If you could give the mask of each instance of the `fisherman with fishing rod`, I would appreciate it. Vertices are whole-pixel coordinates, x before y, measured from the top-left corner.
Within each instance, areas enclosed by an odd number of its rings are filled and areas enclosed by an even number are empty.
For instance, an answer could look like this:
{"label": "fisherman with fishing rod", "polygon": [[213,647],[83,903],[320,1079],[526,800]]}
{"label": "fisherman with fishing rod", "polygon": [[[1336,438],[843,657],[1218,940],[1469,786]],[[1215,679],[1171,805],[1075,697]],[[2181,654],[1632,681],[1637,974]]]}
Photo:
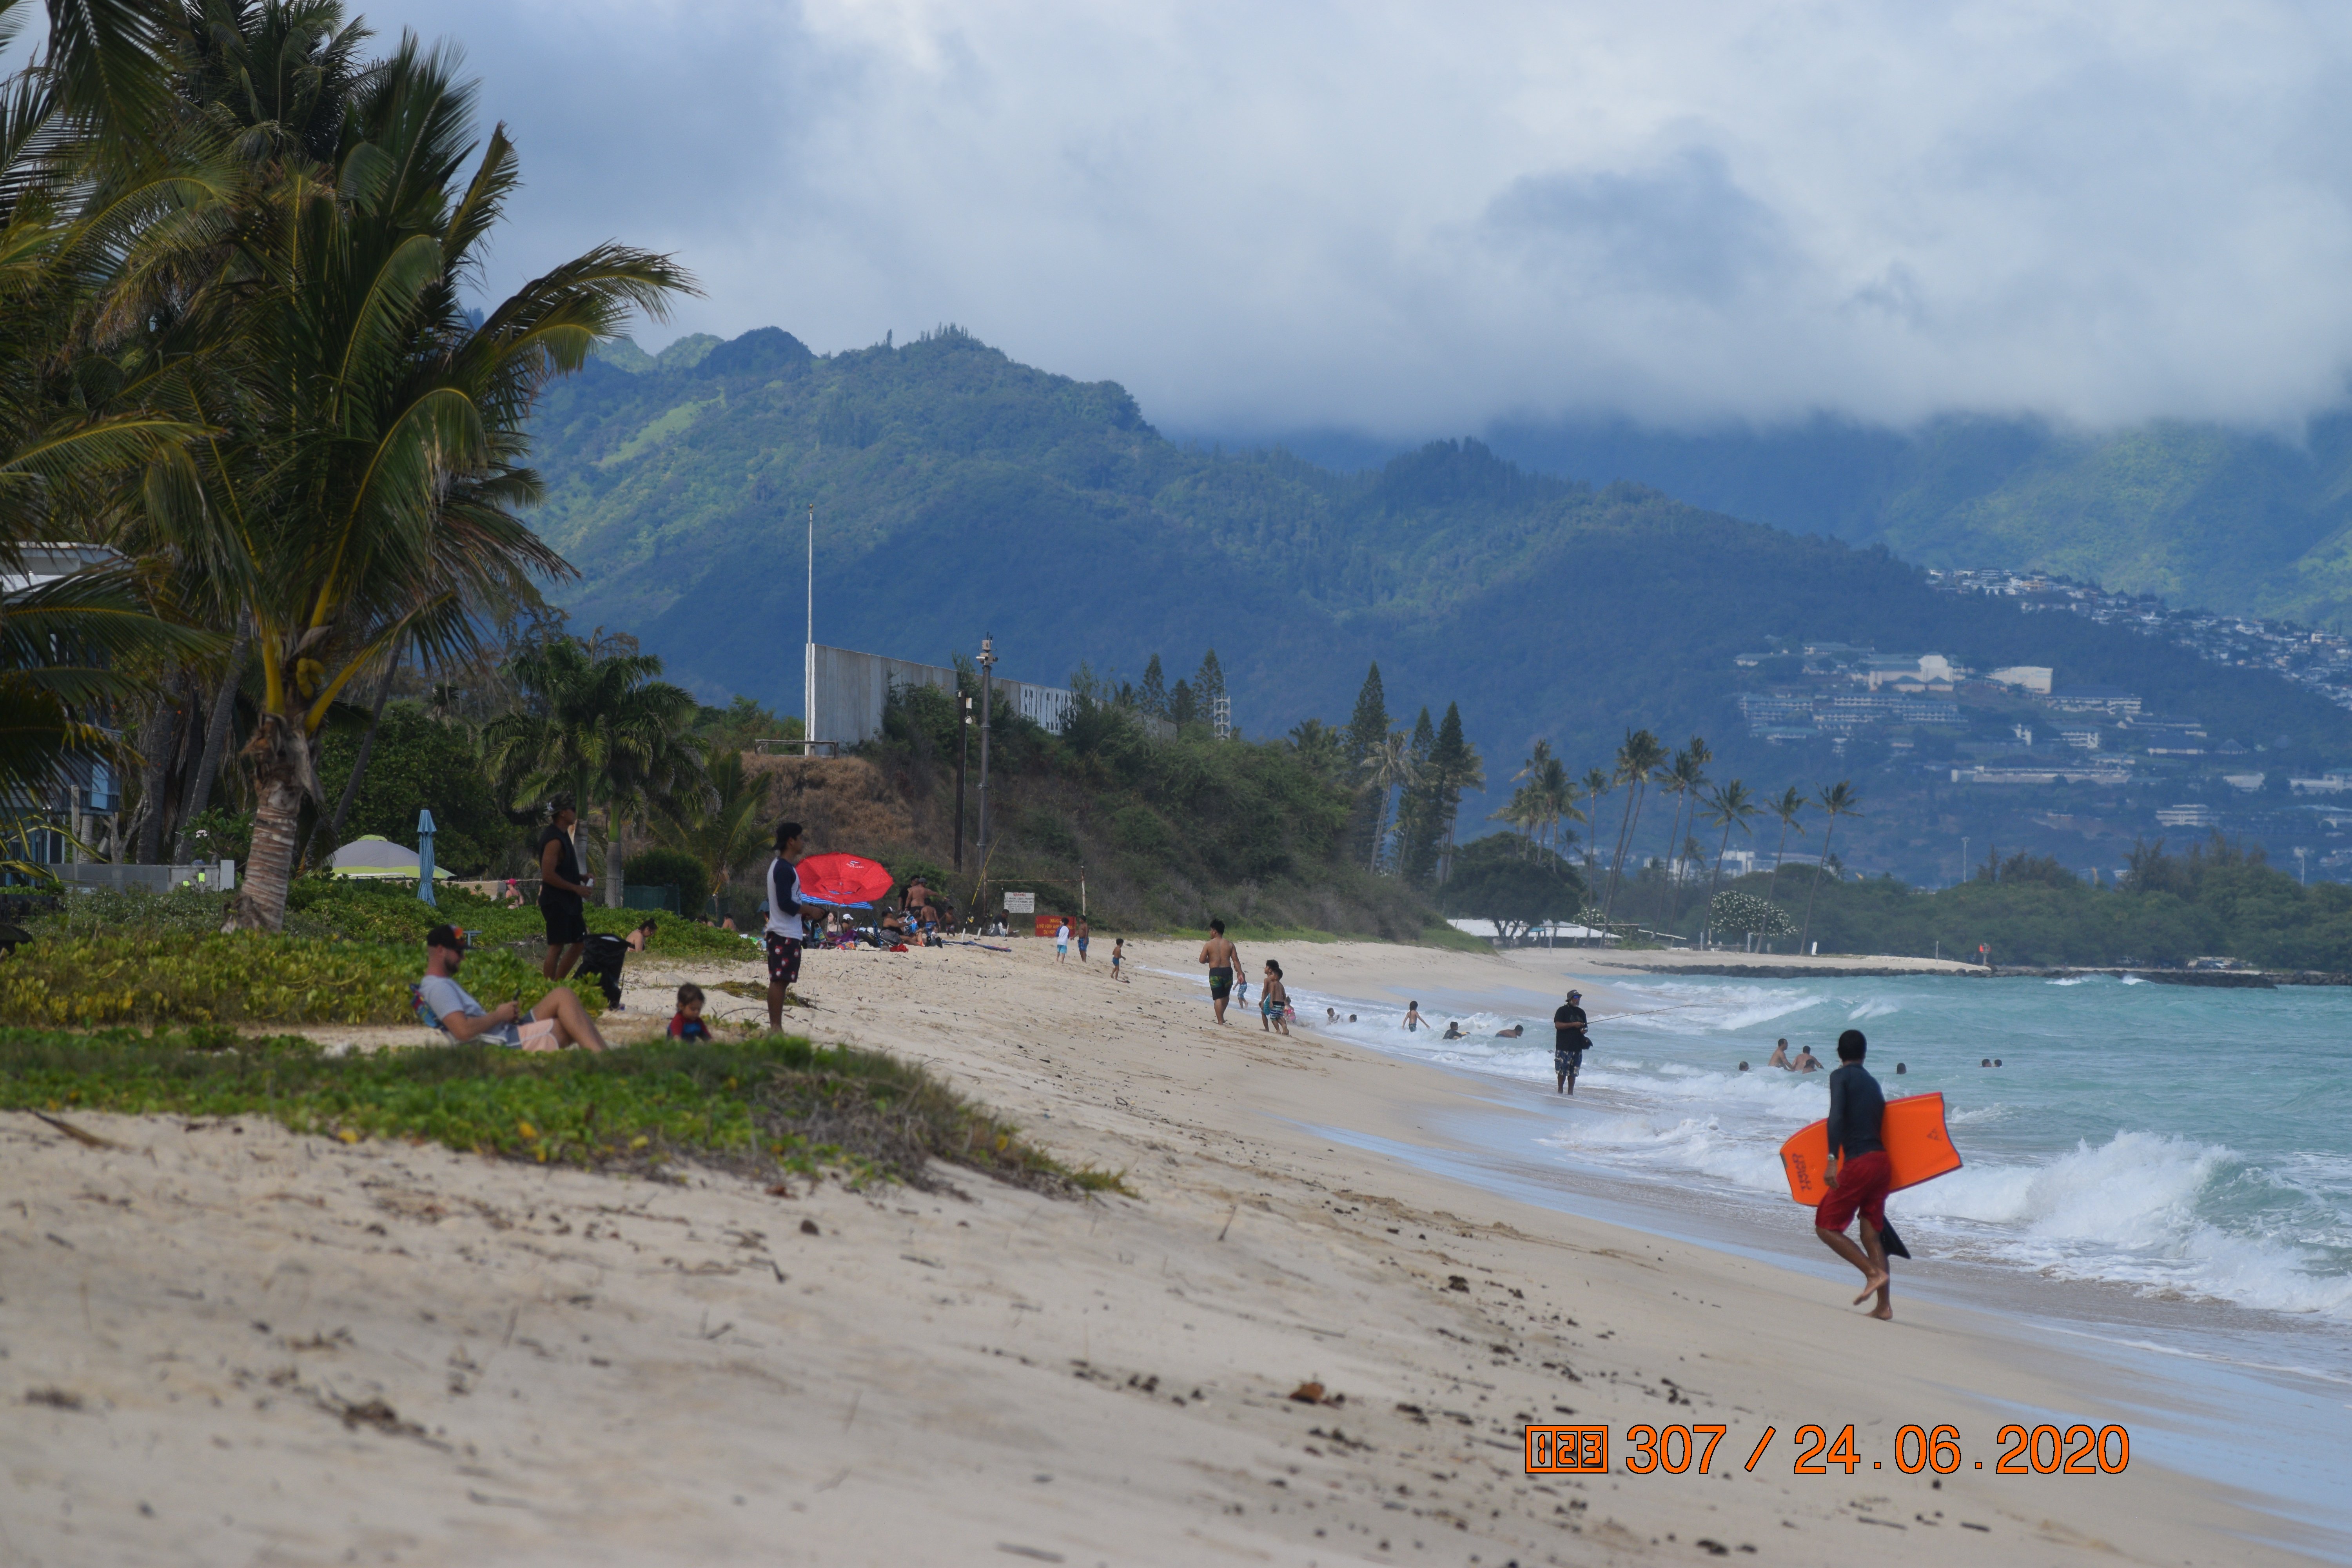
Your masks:
{"label": "fisherman with fishing rod", "polygon": [[1574,1081],[1580,1068],[1584,1053],[1590,1047],[1587,1016],[1580,1005],[1581,992],[1571,988],[1566,994],[1564,1005],[1556,1010],[1554,1022],[1556,1032],[1554,1063],[1559,1093],[1572,1095]]}

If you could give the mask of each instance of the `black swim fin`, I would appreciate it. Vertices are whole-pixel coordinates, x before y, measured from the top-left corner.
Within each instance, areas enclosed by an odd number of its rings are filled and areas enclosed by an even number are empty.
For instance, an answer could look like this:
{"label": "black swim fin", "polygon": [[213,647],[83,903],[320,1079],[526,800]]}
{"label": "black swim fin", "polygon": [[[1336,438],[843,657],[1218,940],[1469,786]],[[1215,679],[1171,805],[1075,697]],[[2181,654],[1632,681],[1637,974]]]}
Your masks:
{"label": "black swim fin", "polygon": [[1913,1257],[1890,1221],[1879,1228],[1879,1237],[1884,1251],[1891,1258],[1898,1257],[1907,1259]]}

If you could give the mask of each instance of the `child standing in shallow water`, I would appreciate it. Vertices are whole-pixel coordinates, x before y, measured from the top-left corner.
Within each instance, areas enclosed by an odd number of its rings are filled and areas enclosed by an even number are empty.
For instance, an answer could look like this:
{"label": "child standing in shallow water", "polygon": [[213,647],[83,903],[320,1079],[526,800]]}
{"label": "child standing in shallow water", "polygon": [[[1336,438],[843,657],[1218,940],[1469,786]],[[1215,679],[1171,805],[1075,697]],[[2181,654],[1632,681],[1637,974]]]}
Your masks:
{"label": "child standing in shallow water", "polygon": [[1265,977],[1261,999],[1262,1031],[1276,1032],[1287,1037],[1286,1016],[1288,1001],[1281,967],[1277,962],[1268,960],[1265,965]]}

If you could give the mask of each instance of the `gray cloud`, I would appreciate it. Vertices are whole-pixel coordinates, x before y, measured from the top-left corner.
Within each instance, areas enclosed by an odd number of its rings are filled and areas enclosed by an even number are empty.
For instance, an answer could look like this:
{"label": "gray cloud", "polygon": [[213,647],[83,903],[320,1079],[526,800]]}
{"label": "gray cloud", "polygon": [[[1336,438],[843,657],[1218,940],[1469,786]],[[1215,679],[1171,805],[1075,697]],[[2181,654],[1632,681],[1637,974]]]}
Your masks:
{"label": "gray cloud", "polygon": [[1473,427],[1494,416],[1609,412],[1673,424],[1790,417],[1822,409],[1897,423],[1951,409],[2038,412],[2094,424],[2166,415],[2283,425],[2340,397],[2352,352],[2352,110],[2336,86],[2352,62],[2352,13],[2269,0],[2221,7],[2173,0],[1887,7],[1849,3],[1499,4],[1482,7],[1034,0],[803,0],[802,5],[422,0],[371,19],[460,39],[521,144],[529,185],[498,259],[503,281],[612,236],[677,250],[710,288],[677,326],[729,333],[772,321],[824,350],[954,320],[1033,363],[1127,384],[1158,422],[1186,427],[1349,426],[1404,437]]}

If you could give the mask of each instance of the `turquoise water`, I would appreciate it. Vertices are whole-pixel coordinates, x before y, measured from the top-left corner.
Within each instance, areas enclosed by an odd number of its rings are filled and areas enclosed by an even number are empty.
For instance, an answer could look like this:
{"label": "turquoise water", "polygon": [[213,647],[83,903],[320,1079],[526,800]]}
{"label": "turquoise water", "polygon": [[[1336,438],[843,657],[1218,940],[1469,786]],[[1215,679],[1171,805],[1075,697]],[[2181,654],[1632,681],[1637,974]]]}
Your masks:
{"label": "turquoise water", "polygon": [[[1762,1069],[1779,1035],[1833,1063],[1836,1034],[1858,1026],[1871,1037],[1869,1063],[1889,1095],[1942,1090],[1964,1170],[1896,1195],[1890,1209],[1916,1254],[2031,1276],[2104,1283],[2148,1300],[2217,1302],[2352,1330],[2352,990],[2316,987],[2259,991],[2187,988],[2115,980],[1885,979],[1756,983],[1708,977],[1628,979],[1586,982],[1595,1041],[1575,1103],[1540,1141],[1569,1163],[1741,1200],[1787,1199],[1776,1148],[1790,1132],[1825,1113],[1825,1077]],[[1297,992],[1302,1021],[1319,1016],[1328,1000],[1364,1020],[1327,1032],[1387,1052],[1550,1087],[1549,1014],[1557,994],[1514,985],[1472,994],[1423,994],[1424,1015],[1460,1020],[1472,1037],[1452,1043],[1399,1028],[1394,1006]],[[1521,1041],[1490,1037],[1511,1022],[1528,1026]]]}

